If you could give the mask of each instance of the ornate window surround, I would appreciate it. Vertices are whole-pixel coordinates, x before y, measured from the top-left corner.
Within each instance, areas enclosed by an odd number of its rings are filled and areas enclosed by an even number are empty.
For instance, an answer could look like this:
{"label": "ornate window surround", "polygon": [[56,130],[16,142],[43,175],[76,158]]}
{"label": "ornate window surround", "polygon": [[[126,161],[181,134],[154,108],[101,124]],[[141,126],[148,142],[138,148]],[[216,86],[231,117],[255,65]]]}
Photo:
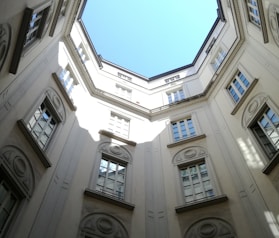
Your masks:
{"label": "ornate window surround", "polygon": [[[202,147],[198,146],[192,146],[183,149],[176,153],[172,161],[176,170],[177,178],[176,177],[177,185],[179,193],[178,197],[178,202],[182,204],[182,205],[175,207],[176,213],[180,213],[203,207],[212,205],[227,201],[228,199],[226,195],[222,193],[220,186],[217,181],[218,181],[215,174],[213,166],[208,153],[206,149]],[[212,185],[214,190],[214,197],[206,198],[201,200],[185,203],[183,198],[181,180],[179,173],[180,172],[180,168],[186,165],[195,164],[201,161],[205,161],[210,179]]]}
{"label": "ornate window surround", "polygon": [[264,93],[260,93],[256,95],[248,102],[246,106],[242,115],[242,127],[245,129],[249,129],[248,132],[253,141],[258,146],[256,147],[262,156],[261,157],[265,161],[263,161],[265,165],[263,169],[262,170],[263,173],[268,174],[272,171],[279,162],[279,151],[270,159],[269,160],[267,156],[260,143],[255,137],[253,133],[250,129],[250,128],[257,119],[262,112],[265,107],[267,106],[271,108],[275,111],[278,116],[279,114],[279,109],[269,96]]}
{"label": "ornate window surround", "polygon": [[[59,125],[64,123],[66,119],[66,113],[64,105],[60,97],[56,92],[56,91],[51,88],[48,88],[43,94],[37,102],[27,114],[23,119],[18,120],[18,125],[24,135],[29,142],[30,144],[31,142],[32,147],[37,154],[43,165],[47,168],[51,166],[51,162],[47,156],[46,152],[51,142],[52,142],[54,138],[57,134],[60,127]],[[34,113],[38,107],[44,100],[47,104],[48,104],[49,108],[55,117],[58,123],[57,127],[54,133],[51,138],[50,142],[45,150],[41,149],[36,140],[31,134],[28,128],[27,129],[27,125],[31,117]]]}
{"label": "ornate window surround", "polygon": [[[135,206],[129,202],[131,199],[131,194],[132,184],[131,180],[132,172],[132,157],[129,151],[123,146],[114,143],[108,142],[102,142],[98,147],[92,175],[89,185],[89,188],[86,189],[84,194],[87,196],[96,198],[96,199],[111,203],[129,210],[133,210]],[[126,172],[125,189],[124,200],[120,200],[113,196],[108,195],[99,191],[95,191],[101,159],[104,155],[112,160],[118,161],[126,165]]]}

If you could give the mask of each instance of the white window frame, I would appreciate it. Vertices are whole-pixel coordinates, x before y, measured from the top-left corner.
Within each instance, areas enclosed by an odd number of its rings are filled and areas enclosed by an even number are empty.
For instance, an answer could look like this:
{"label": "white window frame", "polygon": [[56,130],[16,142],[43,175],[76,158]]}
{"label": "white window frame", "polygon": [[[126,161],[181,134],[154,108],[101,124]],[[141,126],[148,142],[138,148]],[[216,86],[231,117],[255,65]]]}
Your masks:
{"label": "white window frame", "polygon": [[261,19],[258,4],[257,0],[246,0],[246,3],[248,15],[249,21],[256,26],[260,28],[261,28]]}
{"label": "white window frame", "polygon": [[[279,150],[279,114],[271,107],[267,104],[265,104],[255,118],[254,121],[249,127],[253,133],[258,142],[261,146],[270,161]],[[277,121],[275,122],[278,124],[277,125],[272,121],[270,117],[270,113],[266,113],[268,111],[272,112],[273,116],[273,121],[276,117]],[[269,129],[265,126],[270,125]],[[263,124],[264,120],[266,122],[264,126]],[[261,130],[257,132],[256,130]],[[261,135],[258,134],[261,133]]]}
{"label": "white window frame", "polygon": [[217,52],[214,56],[213,60],[211,62],[212,67],[214,71],[217,71],[218,70],[220,66],[223,62],[227,55],[227,51],[223,48],[225,47],[220,47]]}
{"label": "white window frame", "polygon": [[116,93],[115,91],[116,95],[117,95],[128,100],[131,100],[132,96],[132,90],[128,88],[118,84],[116,84]]}
{"label": "white window frame", "polygon": [[[207,164],[204,159],[199,159],[201,160],[192,161],[192,163],[185,164],[178,166],[179,170],[182,193],[184,198],[184,202],[186,203],[190,203],[205,200],[216,196],[216,193],[210,177],[209,170]],[[186,193],[185,187],[189,187],[188,192],[190,189],[190,192]],[[201,170],[201,165],[204,165],[205,169],[206,170]],[[197,191],[198,189],[199,187],[199,192]],[[196,178],[195,180],[194,182],[194,178]],[[188,183],[185,181],[189,181]],[[192,199],[190,198],[188,197],[192,197]],[[207,176],[204,175],[207,174]],[[201,185],[199,186],[196,185]]]}
{"label": "white window frame", "polygon": [[82,63],[86,63],[89,59],[88,55],[86,51],[83,43],[81,42],[77,48],[77,51],[79,55],[82,62]]}
{"label": "white window frame", "polygon": [[[187,116],[187,117],[179,119],[180,120],[172,120],[170,123],[173,142],[177,142],[191,138],[197,136],[198,134],[194,121],[192,116]],[[175,133],[174,129],[174,125],[177,125],[177,133]],[[175,134],[177,134],[178,132],[179,137],[175,137]]]}
{"label": "white window frame", "polygon": [[248,89],[251,85],[252,82],[250,80],[246,75],[245,73],[244,73],[240,70],[238,70],[234,77],[226,88],[233,101],[235,104],[239,103],[242,97],[244,96]]}
{"label": "white window frame", "polygon": [[[127,162],[124,162],[110,157],[102,153],[102,157],[100,162],[99,169],[98,177],[96,183],[96,191],[106,194],[120,200],[124,200],[125,198],[126,177],[127,175]],[[109,171],[115,172],[115,175],[110,178],[109,175]],[[121,169],[122,168],[126,169],[124,173],[120,173]],[[116,185],[121,184],[122,184],[121,189]],[[113,184],[109,187],[108,183],[109,183]],[[122,176],[122,179],[118,179],[121,178]]]}
{"label": "white window frame", "polygon": [[185,91],[184,92],[183,87],[179,87],[181,88],[177,88],[173,90],[166,92],[168,101],[169,104],[178,102],[186,98]]}
{"label": "white window frame", "polygon": [[59,73],[58,77],[65,90],[72,101],[72,93],[74,89],[75,86],[78,85],[78,82],[76,78],[70,65],[68,64],[67,63],[66,67],[62,68],[60,72]]}
{"label": "white window frame", "polygon": [[110,115],[108,129],[108,131],[114,134],[127,139],[129,138],[130,123],[130,119],[128,119],[128,118],[118,114],[119,113],[111,112]]}
{"label": "white window frame", "polygon": [[[30,133],[33,137],[34,139],[42,150],[46,150],[47,147],[57,128],[60,121],[58,117],[54,113],[50,103],[46,98],[37,108],[30,118],[27,123],[27,127]],[[40,126],[41,130],[38,135],[34,135],[36,134],[35,128]],[[48,137],[48,138],[45,143],[41,143],[43,142],[41,140],[43,136]],[[40,122],[44,121],[43,128],[41,126]],[[44,120],[40,120],[43,119],[44,117]]]}

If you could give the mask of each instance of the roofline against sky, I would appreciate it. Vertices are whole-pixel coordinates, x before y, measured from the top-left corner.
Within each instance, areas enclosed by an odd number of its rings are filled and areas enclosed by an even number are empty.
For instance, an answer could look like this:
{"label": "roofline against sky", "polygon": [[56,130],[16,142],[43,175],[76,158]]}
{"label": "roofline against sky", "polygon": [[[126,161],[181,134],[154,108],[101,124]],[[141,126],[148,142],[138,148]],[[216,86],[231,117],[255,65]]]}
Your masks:
{"label": "roofline against sky", "polygon": [[173,69],[151,77],[146,77],[142,75],[125,68],[117,64],[115,64],[103,58],[102,58],[101,54],[98,54],[90,37],[87,31],[82,19],[82,15],[86,5],[87,1],[88,0],[84,0],[80,8],[80,10],[78,14],[77,19],[85,35],[85,36],[89,43],[91,49],[100,69],[104,68],[103,67],[102,62],[103,62],[119,69],[133,75],[142,79],[146,81],[150,81],[155,80],[180,71],[194,66],[209,40],[216,27],[220,20],[221,21],[225,22],[225,18],[223,12],[222,5],[220,0],[216,0],[218,8],[217,9],[217,17],[199,50],[194,59],[192,63]]}

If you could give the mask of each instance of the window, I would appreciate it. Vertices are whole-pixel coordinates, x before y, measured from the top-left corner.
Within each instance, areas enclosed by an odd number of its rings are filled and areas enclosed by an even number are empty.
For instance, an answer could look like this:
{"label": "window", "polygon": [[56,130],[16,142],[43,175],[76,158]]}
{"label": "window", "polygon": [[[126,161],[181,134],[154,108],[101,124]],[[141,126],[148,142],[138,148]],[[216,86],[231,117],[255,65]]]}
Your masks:
{"label": "window", "polygon": [[172,124],[172,132],[174,140],[177,141],[191,137],[196,135],[196,131],[193,124],[192,118],[188,118],[174,122],[170,123]]}
{"label": "window", "polygon": [[22,52],[27,50],[33,43],[42,38],[45,34],[48,28],[51,19],[53,7],[53,1],[48,1],[36,8],[26,8],[23,17],[18,35],[17,41],[15,45],[15,48],[12,59],[9,72],[15,74],[16,74],[22,53]]}
{"label": "window", "polygon": [[62,70],[59,75],[59,79],[61,82],[65,90],[70,98],[72,99],[72,94],[74,87],[74,86],[78,84],[74,77],[74,76],[71,69],[69,65],[68,65],[63,69]]}
{"label": "window", "polygon": [[0,237],[4,237],[4,234],[16,211],[20,200],[19,197],[8,182],[2,177],[2,173],[1,171],[0,178]]}
{"label": "window", "polygon": [[122,163],[114,161],[103,156],[100,163],[98,179],[97,180],[96,190],[107,194],[115,197],[119,199],[124,199],[125,182],[126,172],[126,165]]}
{"label": "window", "polygon": [[211,63],[214,70],[216,71],[218,69],[225,58],[227,53],[226,53],[221,47],[215,57]]}
{"label": "window", "polygon": [[167,94],[169,104],[170,103],[178,102],[179,101],[185,99],[185,95],[183,89],[182,88],[175,91],[169,92]]}
{"label": "window", "polygon": [[116,87],[116,95],[117,95],[126,99],[131,100],[132,92],[132,90],[121,86],[117,84]]}
{"label": "window", "polygon": [[184,194],[185,202],[190,202],[203,199],[214,196],[214,193],[213,188],[211,184],[206,165],[204,161],[201,162],[196,164],[188,165],[190,166],[180,168],[180,173],[183,189]]}
{"label": "window", "polygon": [[34,114],[32,116],[27,125],[27,127],[31,134],[37,142],[40,148],[44,150],[45,149],[57,126],[58,122],[58,121],[53,115],[48,105],[47,100],[45,100],[36,110]]}
{"label": "window", "polygon": [[266,105],[264,108],[263,112],[257,117],[255,123],[250,127],[257,140],[258,140],[261,145],[266,153],[269,159],[272,159],[274,155],[278,152],[279,148],[279,118],[278,116],[270,107]]}
{"label": "window", "polygon": [[77,50],[82,62],[85,63],[87,60],[88,62],[89,57],[87,55],[83,44],[81,42],[79,46],[77,49]]}
{"label": "window", "polygon": [[250,22],[251,22],[255,25],[259,27],[261,26],[260,16],[258,6],[258,4],[256,0],[247,0],[247,6],[249,18]]}
{"label": "window", "polygon": [[108,130],[113,133],[123,137],[128,138],[129,136],[129,128],[130,120],[114,113],[112,111],[111,114],[109,123],[109,127]]}
{"label": "window", "polygon": [[227,88],[228,91],[235,103],[238,103],[240,99],[244,94],[249,86],[250,86],[250,83],[242,72],[239,71],[235,77],[232,81]]}

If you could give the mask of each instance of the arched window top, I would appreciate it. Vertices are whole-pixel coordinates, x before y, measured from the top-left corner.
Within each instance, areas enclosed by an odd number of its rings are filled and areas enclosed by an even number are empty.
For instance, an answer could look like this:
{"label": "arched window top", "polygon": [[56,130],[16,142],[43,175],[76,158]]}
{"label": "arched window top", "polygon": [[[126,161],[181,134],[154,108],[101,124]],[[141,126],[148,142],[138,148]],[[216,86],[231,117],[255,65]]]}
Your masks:
{"label": "arched window top", "polygon": [[128,163],[131,162],[132,162],[132,157],[129,151],[125,148],[124,147],[114,143],[108,142],[103,142],[105,143],[101,143],[98,147],[98,151],[102,153],[105,153],[114,157],[119,158]]}
{"label": "arched window top", "polygon": [[207,238],[215,238],[226,237],[235,238],[237,237],[231,225],[226,221],[222,219],[218,218],[206,218],[198,221],[191,225],[190,227],[185,234],[184,238],[202,237]]}
{"label": "arched window top", "polygon": [[91,213],[83,218],[80,224],[80,238],[98,237],[111,238],[115,237],[128,238],[128,233],[121,221],[115,217],[111,215],[104,213]]}
{"label": "arched window top", "polygon": [[202,147],[198,146],[191,146],[193,147],[189,147],[185,148],[177,153],[176,154],[173,159],[173,164],[176,165],[184,164],[190,161],[199,159],[206,158],[208,155],[208,153],[206,149]]}
{"label": "arched window top", "polygon": [[9,145],[4,147],[0,150],[0,163],[1,167],[3,167],[5,171],[4,172],[8,174],[12,179],[14,183],[18,185],[19,186],[17,186],[23,196],[29,198],[31,197],[34,189],[35,184],[34,183],[34,174],[32,166],[29,160],[23,152],[18,148],[14,146]]}

